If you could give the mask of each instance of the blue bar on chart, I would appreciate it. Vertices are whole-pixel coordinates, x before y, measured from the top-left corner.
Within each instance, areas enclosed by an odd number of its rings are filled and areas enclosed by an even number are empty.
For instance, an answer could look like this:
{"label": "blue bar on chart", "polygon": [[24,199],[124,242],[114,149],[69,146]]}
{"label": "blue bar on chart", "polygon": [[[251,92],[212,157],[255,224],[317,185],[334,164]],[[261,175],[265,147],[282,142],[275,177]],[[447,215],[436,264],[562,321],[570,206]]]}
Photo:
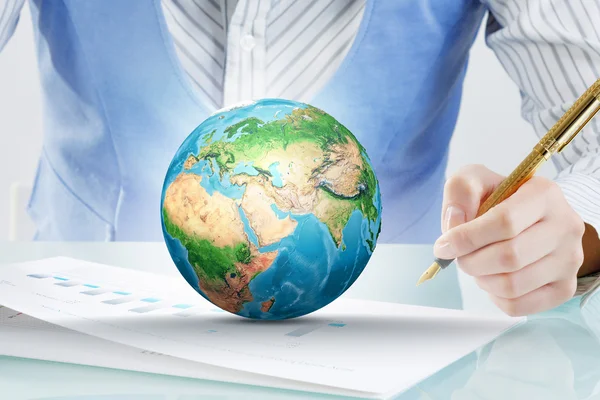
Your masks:
{"label": "blue bar on chart", "polygon": [[155,303],[160,301],[161,300],[157,298],[153,298],[151,297],[149,298],[145,298],[141,299],[141,301],[149,303]]}
{"label": "blue bar on chart", "polygon": [[58,276],[54,276],[54,279],[61,281],[67,281],[70,279],[62,277]]}
{"label": "blue bar on chart", "polygon": [[83,286],[90,288],[95,289],[99,288],[99,286],[90,284],[84,284]]}
{"label": "blue bar on chart", "polygon": [[122,304],[130,302],[136,300],[136,298],[132,296],[130,297],[124,297],[108,300],[103,301],[103,303],[114,305]]}
{"label": "blue bar on chart", "polygon": [[329,323],[328,326],[335,327],[343,327],[347,325],[344,323]]}
{"label": "blue bar on chart", "polygon": [[115,291],[112,293],[119,295],[127,296],[132,294],[129,292],[119,291]]}
{"label": "blue bar on chart", "polygon": [[320,323],[316,323],[306,326],[304,326],[292,331],[285,334],[285,336],[298,337],[305,335],[314,331],[321,327],[324,324]]}
{"label": "blue bar on chart", "polygon": [[95,289],[84,291],[82,291],[81,294],[93,296],[100,295],[110,292],[112,291],[109,289],[97,288],[99,289]]}
{"label": "blue bar on chart", "polygon": [[187,304],[177,304],[172,306],[175,308],[182,309],[188,309],[194,306]]}
{"label": "blue bar on chart", "polygon": [[140,307],[134,308],[127,311],[133,312],[140,313],[145,313],[162,308],[166,307],[165,306],[158,304],[151,304],[151,305]]}
{"label": "blue bar on chart", "polygon": [[49,278],[53,275],[45,274],[28,274],[27,277],[39,279],[44,279]]}

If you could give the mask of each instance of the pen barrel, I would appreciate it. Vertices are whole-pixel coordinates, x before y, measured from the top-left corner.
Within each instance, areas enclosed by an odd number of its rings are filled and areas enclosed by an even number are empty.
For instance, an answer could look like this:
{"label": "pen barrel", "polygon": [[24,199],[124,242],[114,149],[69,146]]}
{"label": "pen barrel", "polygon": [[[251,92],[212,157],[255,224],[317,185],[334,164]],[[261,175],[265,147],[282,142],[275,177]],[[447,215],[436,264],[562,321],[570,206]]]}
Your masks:
{"label": "pen barrel", "polygon": [[572,141],[583,128],[595,115],[600,109],[600,78],[595,83],[590,86],[571,106],[551,128],[547,133],[540,141],[539,145],[543,148],[552,149],[551,153],[559,152]]}
{"label": "pen barrel", "polygon": [[517,166],[517,167],[508,177],[503,180],[500,184],[483,203],[478,210],[477,216],[484,214],[496,205],[500,203],[509,197],[517,191],[519,187],[532,177],[536,171],[546,159],[543,153],[535,149]]}
{"label": "pen barrel", "polygon": [[529,154],[518,166],[492,193],[483,203],[478,211],[477,216],[480,216],[515,193],[523,184],[533,176],[542,163],[569,144],[582,129],[600,110],[600,78],[590,86],[583,95],[576,100],[570,108],[554,125]]}

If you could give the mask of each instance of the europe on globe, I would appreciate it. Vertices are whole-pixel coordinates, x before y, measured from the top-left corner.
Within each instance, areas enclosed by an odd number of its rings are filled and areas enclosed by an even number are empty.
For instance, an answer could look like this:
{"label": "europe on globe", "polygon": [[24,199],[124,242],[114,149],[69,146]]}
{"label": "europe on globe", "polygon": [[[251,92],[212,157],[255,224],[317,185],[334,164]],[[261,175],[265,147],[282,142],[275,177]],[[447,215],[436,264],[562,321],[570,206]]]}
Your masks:
{"label": "europe on globe", "polygon": [[378,182],[365,149],[350,131],[326,112],[306,104],[280,99],[264,99],[251,103],[218,111],[197,127],[178,149],[166,173],[161,200],[162,226],[166,244],[174,262],[185,279],[205,298],[221,309],[247,318],[277,320],[299,317],[320,309],[335,300],[355,282],[369,261],[381,229],[381,201]]}

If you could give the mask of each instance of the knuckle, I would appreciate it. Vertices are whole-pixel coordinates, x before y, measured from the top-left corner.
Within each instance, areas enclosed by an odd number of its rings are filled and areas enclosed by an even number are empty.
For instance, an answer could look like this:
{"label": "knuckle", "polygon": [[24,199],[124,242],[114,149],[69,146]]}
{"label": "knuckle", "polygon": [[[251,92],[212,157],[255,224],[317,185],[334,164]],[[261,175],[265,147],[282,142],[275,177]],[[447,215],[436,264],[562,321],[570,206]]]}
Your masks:
{"label": "knuckle", "polygon": [[573,231],[577,238],[582,238],[585,233],[585,224],[582,219],[577,213],[573,212],[575,214],[573,218],[571,219],[572,221],[572,227]]}
{"label": "knuckle", "polygon": [[511,272],[520,269],[521,265],[521,258],[518,247],[514,240],[510,240],[502,245],[502,249],[499,256],[499,262],[501,266],[507,271]]}
{"label": "knuckle", "polygon": [[541,189],[545,195],[553,197],[557,196],[561,196],[562,198],[562,190],[559,185],[555,182],[551,180],[542,177],[538,177],[538,184]]}
{"label": "knuckle", "polygon": [[583,264],[585,256],[583,248],[579,243],[576,247],[575,245],[573,249],[571,252],[569,260],[573,265],[579,267]]}
{"label": "knuckle", "polygon": [[478,187],[478,177],[482,175],[481,171],[485,169],[484,165],[476,164],[468,165],[461,168],[454,174],[447,179],[445,183],[445,191],[449,193],[453,193],[458,191],[463,192],[469,195],[475,195]]}
{"label": "knuckle", "polygon": [[517,277],[513,274],[505,274],[499,278],[500,282],[500,295],[505,298],[509,299],[513,299],[519,296],[519,292],[518,287],[519,285]]}
{"label": "knuckle", "polygon": [[505,311],[506,314],[511,317],[517,317],[522,316],[522,314],[519,309],[519,306],[514,301],[510,301],[512,302],[509,302],[507,307]]}
{"label": "knuckle", "polygon": [[520,303],[518,300],[512,299],[504,299],[499,302],[498,306],[503,312],[509,316],[514,317],[522,316],[521,315],[521,310]]}
{"label": "knuckle", "polygon": [[454,175],[447,179],[445,186],[445,190],[446,194],[450,195],[457,192],[465,192],[470,195],[473,191],[473,189],[470,180],[467,176],[459,173]]}
{"label": "knuckle", "polygon": [[482,272],[481,267],[481,263],[480,259],[476,256],[472,254],[467,254],[469,255],[459,257],[456,259],[458,267],[466,274],[476,279],[482,279],[486,277]]}
{"label": "knuckle", "polygon": [[563,302],[571,298],[575,295],[577,288],[577,278],[569,278],[569,279],[555,283],[553,285],[554,296],[562,302]]}
{"label": "knuckle", "polygon": [[504,235],[512,238],[518,234],[518,228],[514,212],[507,207],[500,207],[499,205],[498,216],[499,228]]}
{"label": "knuckle", "polygon": [[461,228],[455,230],[454,234],[454,238],[452,241],[455,248],[459,253],[464,254],[471,252],[472,250],[476,248],[475,243],[468,229],[459,229]]}
{"label": "knuckle", "polygon": [[567,284],[565,286],[565,291],[564,296],[565,294],[565,299],[569,299],[573,297],[575,294],[577,290],[578,282],[576,278],[573,278],[568,280]]}
{"label": "knuckle", "polygon": [[555,182],[549,179],[539,176],[534,176],[530,181],[534,186],[537,193],[545,198],[547,202],[550,201],[556,201],[556,199],[564,198],[562,190],[559,185]]}
{"label": "knuckle", "polygon": [[464,174],[467,175],[477,175],[481,174],[482,171],[486,171],[488,169],[482,164],[468,164],[470,165],[463,166],[459,171]]}

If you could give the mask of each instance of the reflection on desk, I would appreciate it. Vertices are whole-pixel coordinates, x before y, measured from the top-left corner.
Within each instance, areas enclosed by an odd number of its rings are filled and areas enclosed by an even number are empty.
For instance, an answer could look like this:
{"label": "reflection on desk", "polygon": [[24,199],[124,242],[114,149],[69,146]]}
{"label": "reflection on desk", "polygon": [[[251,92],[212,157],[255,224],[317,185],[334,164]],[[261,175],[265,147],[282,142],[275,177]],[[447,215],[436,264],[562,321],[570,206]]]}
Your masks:
{"label": "reflection on desk", "polygon": [[547,400],[563,400],[600,398],[600,342],[581,317],[579,306],[579,299],[575,299],[559,308],[546,313],[530,317],[527,323],[517,327],[481,349],[458,369],[458,364],[450,367],[419,385],[426,395],[423,399],[480,400],[522,400],[542,399]]}

